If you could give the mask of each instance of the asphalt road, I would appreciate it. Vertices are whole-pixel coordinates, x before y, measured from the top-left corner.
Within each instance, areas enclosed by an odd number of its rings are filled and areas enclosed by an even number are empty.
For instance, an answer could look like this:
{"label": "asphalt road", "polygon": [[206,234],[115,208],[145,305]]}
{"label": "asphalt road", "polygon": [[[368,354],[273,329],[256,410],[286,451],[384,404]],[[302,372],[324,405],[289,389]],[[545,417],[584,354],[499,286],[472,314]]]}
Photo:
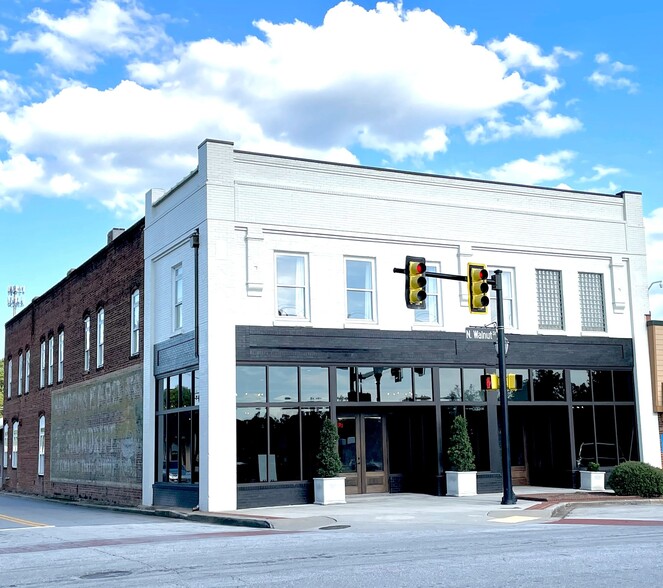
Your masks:
{"label": "asphalt road", "polygon": [[376,529],[346,527],[300,532],[288,532],[209,525],[0,495],[0,514],[35,523],[49,523],[55,526],[22,525],[8,521],[0,531],[0,586],[119,586],[126,587],[263,586],[362,587],[433,586],[468,587],[533,586],[663,586],[663,563],[660,552],[663,539],[663,506],[582,507],[562,521],[531,521],[514,524],[474,523],[418,527],[397,520]]}

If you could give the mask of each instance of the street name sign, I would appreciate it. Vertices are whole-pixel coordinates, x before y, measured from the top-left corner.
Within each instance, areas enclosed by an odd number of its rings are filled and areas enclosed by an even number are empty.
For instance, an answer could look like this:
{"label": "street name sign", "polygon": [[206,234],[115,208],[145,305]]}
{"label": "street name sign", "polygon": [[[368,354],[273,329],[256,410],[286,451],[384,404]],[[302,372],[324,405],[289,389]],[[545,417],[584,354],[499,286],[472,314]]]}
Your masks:
{"label": "street name sign", "polygon": [[493,342],[497,340],[497,331],[495,328],[487,327],[466,327],[466,340],[471,341],[482,341]]}

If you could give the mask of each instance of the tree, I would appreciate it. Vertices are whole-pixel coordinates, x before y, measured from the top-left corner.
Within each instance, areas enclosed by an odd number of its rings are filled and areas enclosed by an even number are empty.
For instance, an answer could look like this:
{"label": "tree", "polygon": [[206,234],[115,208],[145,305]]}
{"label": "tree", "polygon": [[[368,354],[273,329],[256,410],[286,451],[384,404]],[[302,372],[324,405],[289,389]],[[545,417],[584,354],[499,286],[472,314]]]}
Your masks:
{"label": "tree", "polygon": [[323,422],[320,437],[320,448],[317,455],[318,467],[318,476],[324,478],[329,478],[337,476],[342,471],[342,464],[338,452],[338,446],[339,438],[337,425],[328,418],[325,418]]}
{"label": "tree", "polygon": [[455,416],[451,429],[450,444],[448,451],[448,455],[451,467],[451,471],[457,471],[462,472],[475,470],[475,459],[474,454],[467,428],[467,422],[464,416]]}

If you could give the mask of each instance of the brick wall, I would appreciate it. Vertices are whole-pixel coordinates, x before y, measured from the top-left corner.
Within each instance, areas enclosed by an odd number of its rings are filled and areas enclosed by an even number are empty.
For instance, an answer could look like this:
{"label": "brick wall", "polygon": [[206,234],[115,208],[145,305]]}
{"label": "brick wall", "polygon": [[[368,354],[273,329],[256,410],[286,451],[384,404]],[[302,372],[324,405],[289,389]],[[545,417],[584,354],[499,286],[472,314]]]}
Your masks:
{"label": "brick wall", "polygon": [[[11,431],[12,423],[19,420],[18,468],[9,462],[2,485],[7,490],[51,496],[99,500],[107,503],[134,504],[141,501],[140,483],[119,480],[112,482],[100,480],[93,472],[85,479],[53,483],[50,478],[50,462],[52,450],[52,406],[55,395],[65,395],[82,387],[93,391],[99,389],[91,384],[103,380],[113,383],[113,373],[125,374],[128,368],[142,369],[143,317],[143,219],[126,231],[41,296],[34,299],[25,309],[6,323],[5,358],[12,358],[13,383],[12,398],[5,397],[4,417],[10,428],[9,445],[10,461],[12,447]],[[137,355],[131,356],[131,295],[137,287],[140,291],[140,320],[141,348]],[[48,337],[54,337],[54,383],[40,388],[40,342],[46,339],[46,369],[48,373]],[[24,354],[30,348],[30,388],[18,397],[18,353]],[[103,367],[97,368],[97,310],[103,307],[105,316],[105,346]],[[46,419],[45,454],[45,475],[38,476],[39,418],[42,414]],[[90,370],[84,371],[84,318],[90,315]],[[64,378],[58,383],[58,331],[64,329]],[[127,412],[110,409],[103,420],[105,424],[120,424],[127,420]],[[142,459],[142,433],[132,431],[131,449],[137,459]],[[142,405],[139,397],[138,402],[142,420]],[[126,427],[122,426],[122,434],[127,436]]]}

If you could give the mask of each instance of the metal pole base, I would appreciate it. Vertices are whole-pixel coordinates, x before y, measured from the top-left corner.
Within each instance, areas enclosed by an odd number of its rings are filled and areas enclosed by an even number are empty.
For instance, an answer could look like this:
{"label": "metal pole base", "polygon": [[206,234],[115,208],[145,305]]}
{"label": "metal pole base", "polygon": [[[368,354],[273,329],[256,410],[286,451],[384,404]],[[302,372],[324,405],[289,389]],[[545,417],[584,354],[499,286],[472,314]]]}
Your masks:
{"label": "metal pole base", "polygon": [[501,503],[503,505],[513,505],[517,503],[517,498],[513,492],[510,494],[504,494]]}

